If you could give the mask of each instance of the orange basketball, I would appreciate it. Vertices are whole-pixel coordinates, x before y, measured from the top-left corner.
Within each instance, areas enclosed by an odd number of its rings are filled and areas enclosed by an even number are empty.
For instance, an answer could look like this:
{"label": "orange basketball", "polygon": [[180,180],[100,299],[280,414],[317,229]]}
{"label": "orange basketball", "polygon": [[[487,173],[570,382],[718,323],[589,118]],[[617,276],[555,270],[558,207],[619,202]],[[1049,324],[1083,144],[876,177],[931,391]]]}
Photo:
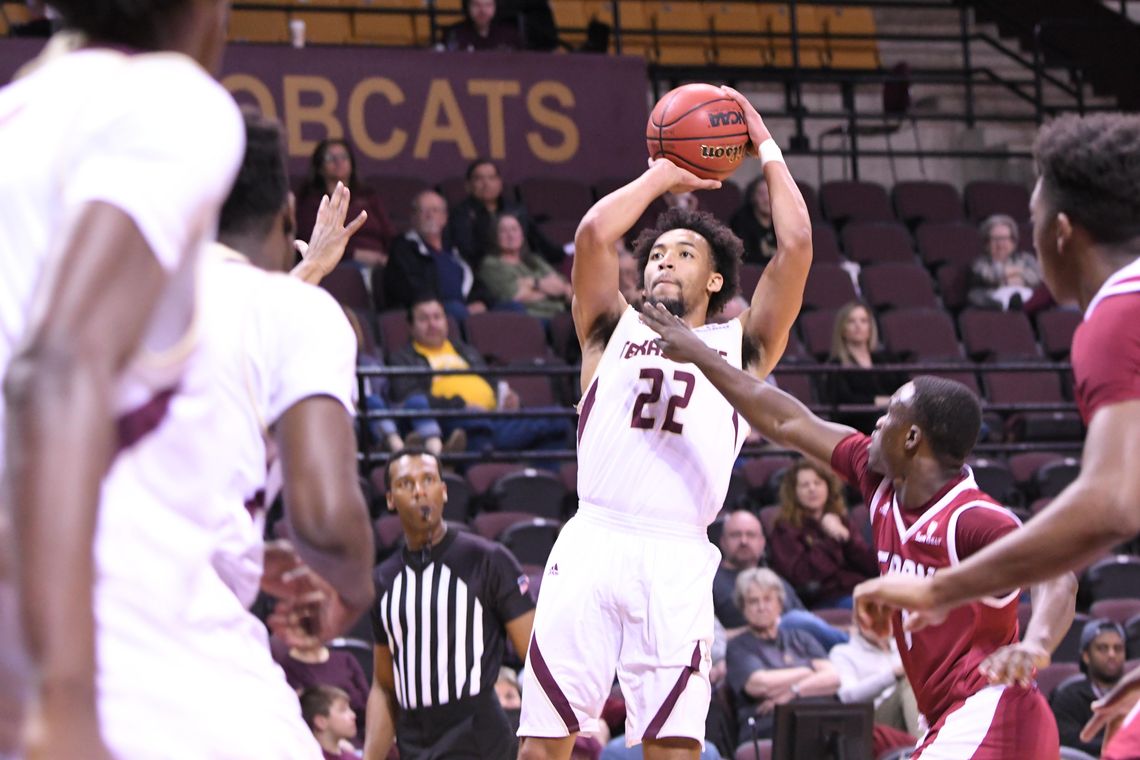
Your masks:
{"label": "orange basketball", "polygon": [[749,139],[744,113],[734,100],[711,84],[685,84],[664,95],[654,107],[647,125],[647,147],[651,158],[666,158],[701,178],[723,180],[735,171],[744,159]]}

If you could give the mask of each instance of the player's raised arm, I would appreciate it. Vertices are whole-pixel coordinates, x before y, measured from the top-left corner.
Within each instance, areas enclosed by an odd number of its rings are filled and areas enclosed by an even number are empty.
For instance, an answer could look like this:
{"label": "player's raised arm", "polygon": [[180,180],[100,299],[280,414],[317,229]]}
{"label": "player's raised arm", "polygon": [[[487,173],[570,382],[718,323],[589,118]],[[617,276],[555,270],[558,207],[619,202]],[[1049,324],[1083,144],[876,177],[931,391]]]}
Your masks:
{"label": "player's raised arm", "polygon": [[695,364],[729,402],[761,435],[777,444],[794,449],[825,462],[830,461],[834,449],[842,440],[856,431],[851,428],[826,421],[815,415],[797,399],[748,373],[730,366],[717,352],[701,341],[683,321],[658,304],[647,304],[642,307],[642,320],[662,337],[657,341],[665,356],[675,361]]}
{"label": "player's raised arm", "polygon": [[1031,590],[1033,609],[1021,641],[998,650],[984,660],[979,669],[992,683],[1019,684],[1026,686],[1032,681],[1036,672],[1050,664],[1051,656],[1069,629],[1075,615],[1077,580],[1074,574],[1070,572],[1036,585]]}
{"label": "player's raised arm", "polygon": [[753,149],[758,151],[762,164],[762,170],[770,193],[773,225],[777,241],[777,249],[750,298],[750,307],[739,317],[743,321],[745,335],[756,344],[760,355],[748,369],[762,378],[767,375],[783,355],[791,328],[801,308],[804,288],[812,260],[812,234],[810,218],[803,198],[761,116],[744,96],[730,87],[722,87],[723,91],[734,99],[744,112]]}
{"label": "player's raised arm", "polygon": [[700,189],[714,189],[720,187],[720,181],[702,179],[664,159],[651,161],[649,168],[638,178],[601,199],[584,216],[576,232],[572,274],[573,297],[572,310],[580,344],[585,347],[598,319],[604,315],[616,319],[627,304],[619,289],[619,263],[615,245],[634,225],[653,201],[666,192],[682,193]]}

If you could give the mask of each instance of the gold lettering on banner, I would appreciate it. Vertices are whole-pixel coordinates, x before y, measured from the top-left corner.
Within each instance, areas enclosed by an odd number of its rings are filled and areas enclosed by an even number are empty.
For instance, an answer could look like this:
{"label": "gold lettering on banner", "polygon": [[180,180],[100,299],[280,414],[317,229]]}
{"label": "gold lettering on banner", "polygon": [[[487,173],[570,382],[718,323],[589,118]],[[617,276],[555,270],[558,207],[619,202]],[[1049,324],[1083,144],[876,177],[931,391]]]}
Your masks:
{"label": "gold lettering on banner", "polygon": [[506,80],[473,79],[468,81],[467,90],[469,94],[485,97],[487,102],[487,119],[489,154],[492,159],[502,159],[506,157],[505,123],[503,101],[506,96],[519,96],[521,88],[518,81]]}
{"label": "gold lettering on banner", "polygon": [[391,159],[398,155],[405,147],[408,137],[406,130],[397,127],[392,129],[387,139],[381,142],[374,141],[368,131],[365,118],[365,106],[368,99],[375,95],[383,96],[390,104],[397,106],[405,102],[405,95],[397,83],[390,79],[382,77],[370,77],[361,81],[353,90],[350,96],[348,106],[348,127],[354,143],[362,154],[370,158],[381,160]]}
{"label": "gold lettering on banner", "polygon": [[456,145],[462,157],[470,160],[478,156],[461,110],[447,79],[433,79],[428,92],[413,154],[416,159],[427,159],[435,142],[450,142]]}
{"label": "gold lettering on banner", "polygon": [[240,74],[233,74],[224,78],[221,83],[232,95],[242,92],[248,93],[256,102],[259,112],[266,118],[275,120],[278,118],[275,101],[267,86],[260,80],[250,75]]}
{"label": "gold lettering on banner", "polygon": [[565,163],[577,153],[580,143],[580,136],[576,123],[566,114],[550,108],[543,102],[548,97],[554,99],[564,109],[574,108],[575,100],[572,92],[563,82],[544,80],[535,84],[527,93],[527,110],[532,119],[538,124],[560,133],[563,137],[561,143],[548,144],[539,131],[529,131],[526,136],[528,145],[533,154],[538,158],[549,163]]}
{"label": "gold lettering on banner", "polygon": [[[288,145],[290,155],[311,155],[319,141],[302,139],[302,126],[307,123],[316,123],[324,126],[327,138],[342,138],[344,133],[342,125],[335,114],[338,103],[338,93],[336,88],[328,78],[317,76],[287,75],[283,79],[283,107]],[[318,105],[302,106],[301,100],[301,93],[311,93],[321,96]]]}

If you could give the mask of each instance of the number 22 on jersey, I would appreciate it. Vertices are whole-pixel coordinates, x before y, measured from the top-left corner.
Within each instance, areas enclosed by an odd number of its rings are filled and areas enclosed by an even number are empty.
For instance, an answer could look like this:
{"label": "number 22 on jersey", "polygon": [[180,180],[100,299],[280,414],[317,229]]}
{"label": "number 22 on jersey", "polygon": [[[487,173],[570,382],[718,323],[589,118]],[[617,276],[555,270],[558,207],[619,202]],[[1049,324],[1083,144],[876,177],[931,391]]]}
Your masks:
{"label": "number 22 on jersey", "polygon": [[[653,408],[660,402],[666,374],[663,369],[655,367],[641,368],[639,379],[650,381],[649,389],[638,394],[633,407],[630,426],[636,429],[656,429],[658,418]],[[684,423],[676,419],[677,411],[687,407],[691,399],[695,387],[696,379],[692,373],[680,370],[674,370],[672,380],[685,386],[683,392],[669,397],[660,427],[662,431],[678,434],[682,433]]]}

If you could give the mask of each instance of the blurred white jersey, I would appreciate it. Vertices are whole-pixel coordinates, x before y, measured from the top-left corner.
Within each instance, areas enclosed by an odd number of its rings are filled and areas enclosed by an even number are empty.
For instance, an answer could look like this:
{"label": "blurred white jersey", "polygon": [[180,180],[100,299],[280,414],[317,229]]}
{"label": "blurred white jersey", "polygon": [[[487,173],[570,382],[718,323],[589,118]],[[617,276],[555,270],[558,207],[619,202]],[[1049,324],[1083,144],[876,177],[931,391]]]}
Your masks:
{"label": "blurred white jersey", "polygon": [[[578,441],[578,491],[581,502],[637,517],[704,528],[716,518],[726,495],[733,464],[751,428],[697,368],[690,364],[679,364],[662,357],[654,341],[658,334],[641,322],[637,311],[630,306],[623,314],[607,344],[592,381],[579,406]],[[738,319],[722,324],[708,324],[694,330],[706,344],[720,352],[732,366],[741,367],[743,327]]]}
{"label": "blurred white jersey", "polygon": [[340,308],[327,293],[288,276],[258,270],[216,244],[208,249],[201,262],[199,325],[200,343],[161,425],[136,445],[120,454],[105,482],[96,543],[99,573],[96,599],[101,720],[111,748],[125,757],[202,758],[316,758],[321,755],[300,715],[297,699],[270,655],[264,626],[246,610],[259,588],[262,552],[260,504],[266,481],[268,428],[292,405],[313,395],[330,395],[352,412],[356,339]]}

